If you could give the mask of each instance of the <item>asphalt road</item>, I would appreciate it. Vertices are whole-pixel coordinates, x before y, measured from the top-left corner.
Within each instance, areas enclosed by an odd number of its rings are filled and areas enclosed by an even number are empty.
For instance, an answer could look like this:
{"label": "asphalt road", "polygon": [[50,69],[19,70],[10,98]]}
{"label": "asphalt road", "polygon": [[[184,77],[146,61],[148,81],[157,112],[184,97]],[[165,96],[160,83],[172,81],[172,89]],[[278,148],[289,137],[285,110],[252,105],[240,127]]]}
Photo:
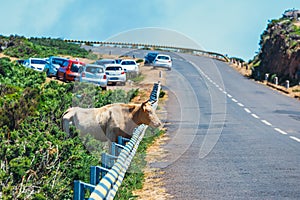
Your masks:
{"label": "asphalt road", "polygon": [[243,77],[226,64],[209,58],[180,54],[172,54],[174,69],[167,76],[167,85],[163,88],[169,91],[168,118],[166,125],[170,139],[163,148],[169,152],[164,162],[153,163],[153,167],[159,167],[165,174],[161,176],[166,186],[167,192],[172,195],[174,199],[300,199],[300,102],[279,93]]}
{"label": "asphalt road", "polygon": [[[173,70],[167,73],[167,82],[163,89],[168,91],[169,99],[167,105],[168,115],[164,125],[168,129],[167,133],[170,139],[163,147],[168,153],[163,161],[151,164],[159,169],[165,173],[160,175],[168,193],[175,199],[290,199],[300,199],[300,101],[283,95],[278,92],[243,77],[225,63],[208,58],[183,54],[168,53],[173,57]],[[147,51],[111,48],[97,48],[93,50],[109,54],[128,55],[143,58]]]}

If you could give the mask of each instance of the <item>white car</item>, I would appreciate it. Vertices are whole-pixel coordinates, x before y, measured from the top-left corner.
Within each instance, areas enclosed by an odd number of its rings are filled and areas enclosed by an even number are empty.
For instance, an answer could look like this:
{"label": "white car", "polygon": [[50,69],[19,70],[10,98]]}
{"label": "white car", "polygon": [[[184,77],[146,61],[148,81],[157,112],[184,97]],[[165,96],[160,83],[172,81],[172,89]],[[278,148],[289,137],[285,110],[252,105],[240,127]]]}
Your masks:
{"label": "white car", "polygon": [[172,66],[172,59],[169,55],[163,54],[158,54],[154,60],[153,63],[153,67],[156,68],[154,67],[159,67],[168,68],[166,69],[171,70]]}
{"label": "white car", "polygon": [[85,82],[92,83],[95,85],[99,86],[104,90],[106,90],[107,86],[107,76],[105,72],[104,66],[100,65],[92,64],[87,64],[87,65],[80,68],[79,71],[79,76],[78,78],[80,82]]}
{"label": "white car", "polygon": [[125,85],[126,81],[126,73],[122,66],[119,64],[113,64],[115,65],[110,65],[106,67],[105,72],[107,76],[108,85],[109,84],[116,85],[118,83],[122,83],[120,84]]}
{"label": "white car", "polygon": [[41,58],[30,58],[26,60],[24,60],[23,65],[26,67],[33,69],[37,71],[42,72],[44,71],[44,68],[47,63],[47,61],[45,59]]}
{"label": "white car", "polygon": [[139,70],[139,67],[135,60],[131,59],[123,59],[120,63],[120,64],[124,69],[127,72],[137,72],[138,74]]}

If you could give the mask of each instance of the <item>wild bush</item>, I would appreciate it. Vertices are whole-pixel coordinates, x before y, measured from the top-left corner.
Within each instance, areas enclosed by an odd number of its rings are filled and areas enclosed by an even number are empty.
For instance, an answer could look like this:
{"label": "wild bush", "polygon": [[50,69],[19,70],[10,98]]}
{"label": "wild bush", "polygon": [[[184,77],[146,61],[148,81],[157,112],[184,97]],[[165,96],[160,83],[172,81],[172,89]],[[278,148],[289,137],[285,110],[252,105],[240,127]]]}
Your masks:
{"label": "wild bush", "polygon": [[44,73],[40,73],[12,62],[8,58],[0,59],[0,143],[0,189],[2,192],[2,199],[72,199],[73,193],[73,180],[89,181],[89,166],[100,164],[101,143],[89,137],[82,138],[74,128],[71,128],[71,132],[68,136],[61,128],[61,118],[63,113],[68,107],[75,106],[91,107],[92,106],[99,107],[109,103],[120,102],[128,102],[137,94],[137,90],[133,90],[126,92],[122,90],[108,91],[104,91],[90,84],[82,84],[72,83],[62,84],[55,81],[45,82],[46,77]]}

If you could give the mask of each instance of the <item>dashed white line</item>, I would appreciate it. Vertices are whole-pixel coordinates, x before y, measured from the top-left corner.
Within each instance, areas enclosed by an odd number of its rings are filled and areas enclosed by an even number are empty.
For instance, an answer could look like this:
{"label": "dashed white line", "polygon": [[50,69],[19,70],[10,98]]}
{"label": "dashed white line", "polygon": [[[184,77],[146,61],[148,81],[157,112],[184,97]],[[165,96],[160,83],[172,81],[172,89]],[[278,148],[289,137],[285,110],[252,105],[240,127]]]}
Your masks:
{"label": "dashed white line", "polygon": [[269,122],[265,120],[262,120],[260,121],[269,126],[271,126],[273,125]]}
{"label": "dashed white line", "polygon": [[254,118],[259,119],[259,115],[258,117],[257,115],[252,113],[253,114],[251,114]]}
{"label": "dashed white line", "polygon": [[[213,84],[222,92],[230,98],[231,98],[232,101],[237,103],[238,106],[243,107],[245,106],[241,103],[240,103],[224,90],[217,84],[205,74],[205,77]],[[244,108],[244,109],[247,113],[251,114],[251,116],[257,119],[260,119],[260,117],[253,113],[247,108]],[[278,128],[275,128],[273,129],[283,135],[287,135],[288,133]],[[300,138],[293,136],[289,136],[289,138],[300,143]],[[261,122],[269,126],[272,126],[272,124],[266,120],[261,120]]]}
{"label": "dashed white line", "polygon": [[248,108],[244,108],[244,109],[247,113],[251,113],[251,112]]}
{"label": "dashed white line", "polygon": [[296,137],[292,136],[290,136],[288,137],[298,142],[300,142],[300,139]]}
{"label": "dashed white line", "polygon": [[238,102],[236,99],[232,98],[232,101],[236,103]]}
{"label": "dashed white line", "polygon": [[239,103],[237,104],[241,107],[243,107],[245,106],[241,103]]}
{"label": "dashed white line", "polygon": [[281,129],[278,128],[274,128],[274,130],[284,135],[288,135],[287,134],[286,132],[281,130]]}

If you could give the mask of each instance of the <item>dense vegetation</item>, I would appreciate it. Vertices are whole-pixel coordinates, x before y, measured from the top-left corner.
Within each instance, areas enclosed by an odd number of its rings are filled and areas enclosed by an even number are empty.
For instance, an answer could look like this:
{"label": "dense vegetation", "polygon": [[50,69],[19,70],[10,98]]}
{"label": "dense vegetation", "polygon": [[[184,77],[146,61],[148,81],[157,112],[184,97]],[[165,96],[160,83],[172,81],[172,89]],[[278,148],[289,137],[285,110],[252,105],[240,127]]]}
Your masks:
{"label": "dense vegetation", "polygon": [[[73,180],[89,181],[89,166],[99,164],[100,153],[103,151],[101,143],[97,142],[90,138],[80,138],[77,132],[72,128],[71,133],[68,137],[61,129],[61,117],[64,111],[70,106],[93,107],[99,107],[110,103],[119,102],[128,102],[137,94],[138,90],[133,90],[126,92],[122,90],[108,91],[104,91],[91,85],[75,83],[60,84],[55,81],[46,82],[46,75],[24,67],[6,58],[0,58],[0,65],[0,163],[0,191],[2,191],[2,199],[72,199],[73,191]],[[32,45],[40,46],[24,39],[18,38],[23,42]],[[88,150],[87,145],[92,143],[94,152]]]}
{"label": "dense vegetation", "polygon": [[59,39],[43,38],[30,38],[28,39],[24,37],[20,36],[15,36],[11,35],[10,37],[0,36],[0,53],[3,48],[3,52],[5,55],[22,59],[25,59],[29,57],[46,57],[60,55],[67,55],[75,57],[82,57],[84,58],[93,56],[93,54],[80,47],[80,45],[72,43],[67,43],[63,40],[58,38]]}

